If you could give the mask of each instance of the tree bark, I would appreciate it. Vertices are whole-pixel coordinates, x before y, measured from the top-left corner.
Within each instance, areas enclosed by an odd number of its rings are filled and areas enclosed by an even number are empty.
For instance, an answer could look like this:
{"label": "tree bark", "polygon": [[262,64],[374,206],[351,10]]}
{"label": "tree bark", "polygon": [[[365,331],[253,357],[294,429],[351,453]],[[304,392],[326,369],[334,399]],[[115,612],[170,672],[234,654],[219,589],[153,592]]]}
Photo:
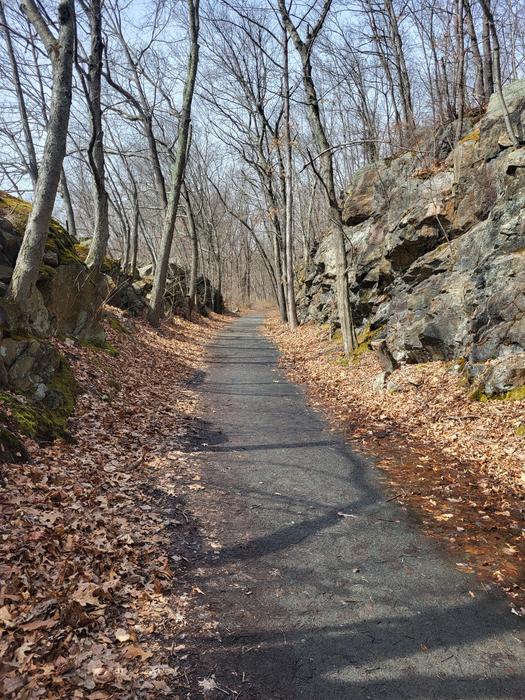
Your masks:
{"label": "tree bark", "polygon": [[480,50],[470,4],[470,0],[464,0],[465,16],[465,20],[467,31],[469,36],[473,62],[476,72],[474,91],[476,97],[479,103],[484,103],[487,98],[484,89],[484,73],[483,62]]}
{"label": "tree bark", "polygon": [[102,28],[102,0],[90,0],[89,15],[91,39],[91,46],[89,62],[87,99],[89,104],[92,123],[92,134],[88,152],[94,180],[94,197],[95,219],[93,236],[86,260],[87,266],[91,269],[99,271],[103,263],[109,238],[109,227],[108,196],[105,183],[105,161],[103,135],[101,100],[101,86],[103,51]]}
{"label": "tree bark", "polygon": [[490,32],[494,54],[493,60],[494,82],[499,98],[503,113],[506,130],[512,145],[517,149],[520,144],[512,126],[507,106],[504,97],[503,92],[501,72],[500,43],[493,15],[490,4],[490,0],[480,0],[480,1]]}
{"label": "tree bark", "polygon": [[27,310],[38,278],[48,234],[50,221],[60,180],[63,160],[65,155],[72,94],[72,73],[75,36],[75,11],[74,0],[61,0],[58,7],[58,18],[59,34],[57,39],[53,36],[37,6],[33,0],[22,0],[21,7],[39,34],[52,61],[53,82],[47,134],[42,161],[40,165],[35,191],[32,210],[28,220],[23,240],[13,273],[8,293],[9,298],[23,310]]}
{"label": "tree bark", "polygon": [[199,0],[187,0],[188,4],[191,48],[189,56],[184,90],[176,152],[171,178],[171,188],[160,247],[151,296],[150,309],[148,316],[150,323],[155,326],[159,325],[162,316],[167,275],[172,243],[186,162],[191,120],[191,109],[198,66],[199,46],[198,40],[199,34]]}
{"label": "tree bark", "polygon": [[66,223],[68,232],[73,238],[77,237],[76,223],[73,205],[64,168],[62,166],[60,184],[60,191],[64,204],[66,212]]}
{"label": "tree bark", "polygon": [[190,322],[192,319],[192,313],[196,303],[197,281],[199,257],[199,247],[196,223],[192,204],[189,193],[185,187],[185,199],[187,207],[188,230],[190,235],[191,247],[191,254],[190,277],[188,287],[188,315]]}
{"label": "tree bark", "polygon": [[287,296],[287,312],[289,328],[293,330],[298,327],[298,321],[295,296],[294,279],[293,234],[293,193],[292,170],[293,166],[292,155],[292,148],[290,124],[290,91],[289,78],[288,35],[286,30],[283,26],[283,86],[284,130],[285,170],[285,249]]}
{"label": "tree bark", "polygon": [[457,70],[456,93],[457,115],[456,135],[455,139],[457,143],[461,138],[463,129],[465,105],[465,90],[464,61],[465,46],[463,29],[464,11],[463,0],[456,0],[456,9],[457,13],[456,18],[457,55]]}
{"label": "tree bark", "polygon": [[[487,103],[494,91],[493,59],[492,54],[490,27],[487,15],[484,9],[482,34],[483,50],[483,58],[484,92],[484,96]],[[490,12],[490,3],[487,6]]]}

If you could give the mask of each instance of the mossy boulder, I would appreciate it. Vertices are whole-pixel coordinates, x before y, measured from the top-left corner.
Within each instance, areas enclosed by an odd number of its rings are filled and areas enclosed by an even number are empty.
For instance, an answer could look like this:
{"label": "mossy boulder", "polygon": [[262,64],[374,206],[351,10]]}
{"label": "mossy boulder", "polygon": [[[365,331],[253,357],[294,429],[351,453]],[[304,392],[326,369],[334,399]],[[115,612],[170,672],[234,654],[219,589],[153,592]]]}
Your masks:
{"label": "mossy boulder", "polygon": [[11,362],[7,361],[10,390],[0,393],[0,400],[18,432],[41,442],[49,442],[58,437],[68,439],[70,435],[68,428],[68,420],[74,409],[77,392],[77,386],[71,369],[66,359],[51,345],[38,339],[29,338],[8,339],[17,347],[11,348]]}
{"label": "mossy boulder", "polygon": [[492,399],[509,400],[525,400],[525,353],[518,353],[501,358],[487,364],[474,381],[471,395],[474,400],[485,401]]}
{"label": "mossy boulder", "polygon": [[[4,237],[8,243],[7,250],[10,262],[14,264],[32,207],[31,203],[11,195],[4,191],[0,190],[0,243],[4,243]],[[80,259],[76,253],[75,247],[76,241],[56,219],[52,219],[50,223],[48,237],[46,245],[46,254],[48,261],[56,259],[57,264],[80,263]]]}
{"label": "mossy boulder", "polygon": [[[45,252],[35,293],[28,304],[28,313],[33,331],[39,335],[71,335],[89,339],[102,338],[103,332],[100,324],[101,308],[110,291],[105,275],[92,273],[85,265],[76,241],[57,220],[51,219]],[[7,286],[18,254],[32,204],[0,190],[0,281]]]}

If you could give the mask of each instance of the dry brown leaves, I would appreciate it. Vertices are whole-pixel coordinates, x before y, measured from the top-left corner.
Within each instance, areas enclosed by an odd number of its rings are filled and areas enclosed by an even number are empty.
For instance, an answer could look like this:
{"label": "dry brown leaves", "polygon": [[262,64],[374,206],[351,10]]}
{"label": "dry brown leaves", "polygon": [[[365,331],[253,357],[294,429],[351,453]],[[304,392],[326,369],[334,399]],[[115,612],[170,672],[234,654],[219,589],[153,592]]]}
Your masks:
{"label": "dry brown leaves", "polygon": [[362,355],[359,361],[345,366],[339,345],[329,341],[326,330],[308,324],[291,333],[275,317],[266,323],[267,333],[280,347],[284,367],[292,379],[307,386],[313,404],[321,406],[350,439],[378,458],[378,463],[395,489],[395,497],[419,514],[427,531],[444,539],[456,558],[458,569],[470,573],[474,571],[503,588],[512,599],[512,609],[516,614],[525,615],[525,523],[524,519],[525,471],[525,401],[479,403],[471,400],[458,368],[444,362],[405,366],[392,374],[390,392],[374,392],[372,383],[381,369],[373,352]]}
{"label": "dry brown leaves", "polygon": [[176,664],[185,647],[172,642],[185,629],[185,612],[194,593],[176,585],[181,557],[173,555],[178,526],[184,528],[186,515],[176,500],[185,484],[199,478],[182,446],[195,409],[195,394],[187,383],[203,365],[203,346],[226,322],[218,316],[195,324],[174,318],[158,332],[111,309],[111,315],[118,315],[127,332],[107,329],[110,341],[119,349],[117,358],[103,352],[59,342],[72,365],[81,391],[72,425],[75,444],[57,444],[44,448],[29,444],[32,462],[26,465],[4,465],[5,488],[0,491],[0,696],[11,698],[155,698],[173,694],[173,687],[185,687]]}

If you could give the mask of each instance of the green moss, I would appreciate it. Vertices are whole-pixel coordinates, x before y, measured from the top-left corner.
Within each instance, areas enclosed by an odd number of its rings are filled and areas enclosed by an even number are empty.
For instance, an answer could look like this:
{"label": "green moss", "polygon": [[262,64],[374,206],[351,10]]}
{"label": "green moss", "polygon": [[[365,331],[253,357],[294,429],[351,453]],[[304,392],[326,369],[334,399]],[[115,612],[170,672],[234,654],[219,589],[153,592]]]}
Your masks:
{"label": "green moss", "polygon": [[525,400],[525,384],[512,390],[503,395],[502,400]]}
{"label": "green moss", "polygon": [[381,329],[381,327],[372,331],[369,324],[357,336],[357,343],[352,353],[352,360],[358,363],[361,356],[372,350],[371,346],[372,340],[377,336]]}
{"label": "green moss", "polygon": [[41,264],[39,271],[39,281],[46,281],[52,279],[55,274],[55,268],[49,265]]}
{"label": "green moss", "polygon": [[525,437],[525,424],[522,424],[516,429],[515,434],[519,437]]}
{"label": "green moss", "polygon": [[471,393],[471,399],[481,402],[485,402],[493,400],[506,401],[510,401],[525,400],[525,385],[509,391],[504,394],[492,396],[487,395],[480,387]]}
{"label": "green moss", "polygon": [[21,433],[30,437],[36,438],[38,431],[38,425],[37,414],[33,405],[25,402],[11,394],[4,392],[0,392],[0,400],[7,409],[16,423],[18,428]]}
{"label": "green moss", "polygon": [[[46,244],[46,249],[56,252],[60,263],[65,264],[73,262],[77,263],[81,262],[75,251],[75,240],[57,220],[51,219],[48,236]],[[19,237],[23,236],[32,207],[31,203],[13,196],[3,191],[0,191],[0,215],[9,220],[13,226],[15,232]]]}
{"label": "green moss", "polygon": [[[120,273],[120,261],[107,256],[104,259],[102,266],[102,272],[111,276]],[[86,261],[89,251],[89,243],[86,241],[82,241],[75,244],[74,249],[77,256],[82,262]]]}
{"label": "green moss", "polygon": [[29,397],[19,397],[7,392],[0,393],[0,400],[9,411],[12,418],[16,423],[20,433],[41,442],[48,442],[58,438],[70,440],[71,435],[68,429],[68,419],[74,411],[77,392],[77,386],[71,369],[66,361],[62,359],[57,371],[47,386],[48,392],[43,400],[34,400]]}

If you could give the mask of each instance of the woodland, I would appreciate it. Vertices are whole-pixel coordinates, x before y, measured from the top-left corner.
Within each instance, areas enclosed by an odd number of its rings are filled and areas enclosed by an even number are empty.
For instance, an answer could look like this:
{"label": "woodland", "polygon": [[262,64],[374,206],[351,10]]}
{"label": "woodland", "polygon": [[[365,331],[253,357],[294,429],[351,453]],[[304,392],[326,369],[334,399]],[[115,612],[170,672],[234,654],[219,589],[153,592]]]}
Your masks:
{"label": "woodland", "polygon": [[[454,555],[456,568],[479,579],[519,622],[525,612],[525,0],[0,0],[0,697],[19,698],[266,697],[234,670],[227,678],[202,658],[203,639],[220,644],[222,619],[196,580],[200,547],[221,551],[220,528],[206,510],[209,487],[195,453],[209,447],[203,424],[208,394],[199,392],[218,352],[225,333],[250,345],[236,323],[260,314],[257,333],[279,351],[282,376],[303,387],[306,399],[351,446],[374,459],[392,501],[417,519],[419,528]],[[324,697],[348,697],[332,689]]]}

